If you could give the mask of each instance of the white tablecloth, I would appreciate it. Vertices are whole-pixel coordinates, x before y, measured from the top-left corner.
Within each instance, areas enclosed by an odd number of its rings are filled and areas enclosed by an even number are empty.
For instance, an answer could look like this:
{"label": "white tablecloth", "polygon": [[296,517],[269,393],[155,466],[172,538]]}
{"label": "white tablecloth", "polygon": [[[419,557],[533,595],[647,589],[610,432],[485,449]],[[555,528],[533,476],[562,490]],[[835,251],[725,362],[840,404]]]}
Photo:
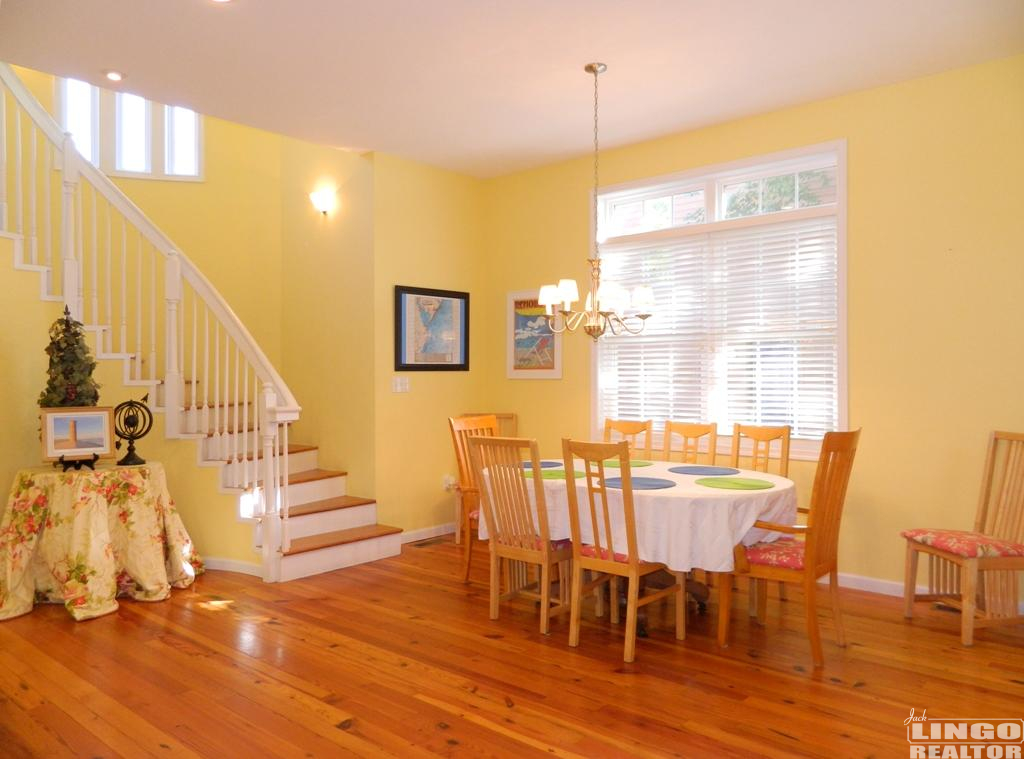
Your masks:
{"label": "white tablecloth", "polygon": [[[796,518],[797,498],[794,482],[776,475],[743,470],[732,476],[764,480],[773,483],[773,488],[760,490],[735,490],[719,489],[695,484],[703,476],[672,473],[669,468],[684,465],[670,462],[655,462],[650,466],[631,468],[632,477],[654,477],[674,481],[674,487],[655,490],[634,490],[638,548],[641,559],[665,564],[674,571],[687,571],[696,568],[712,571],[729,571],[734,568],[733,549],[735,545],[776,540],[781,534],[751,529],[757,519],[792,525]],[[544,479],[544,488],[551,539],[571,538],[566,480]],[[608,487],[615,550],[625,554],[626,546],[621,491]],[[582,539],[588,544],[593,540],[584,476],[575,480],[580,510]],[[481,518],[479,534],[483,540],[488,536],[486,520]],[[618,468],[605,467],[606,478],[618,477]],[[528,491],[533,504],[532,485]],[[577,471],[582,471],[582,464],[577,464]]]}

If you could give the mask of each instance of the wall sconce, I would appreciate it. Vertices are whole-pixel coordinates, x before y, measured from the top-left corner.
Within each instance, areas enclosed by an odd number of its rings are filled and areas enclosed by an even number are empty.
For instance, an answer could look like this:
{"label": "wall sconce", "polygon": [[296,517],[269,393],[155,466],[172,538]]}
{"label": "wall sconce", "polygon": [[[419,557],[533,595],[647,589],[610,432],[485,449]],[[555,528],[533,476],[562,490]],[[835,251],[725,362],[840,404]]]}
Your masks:
{"label": "wall sconce", "polygon": [[323,215],[326,216],[335,209],[337,202],[337,193],[335,189],[325,187],[316,190],[308,195],[315,209]]}

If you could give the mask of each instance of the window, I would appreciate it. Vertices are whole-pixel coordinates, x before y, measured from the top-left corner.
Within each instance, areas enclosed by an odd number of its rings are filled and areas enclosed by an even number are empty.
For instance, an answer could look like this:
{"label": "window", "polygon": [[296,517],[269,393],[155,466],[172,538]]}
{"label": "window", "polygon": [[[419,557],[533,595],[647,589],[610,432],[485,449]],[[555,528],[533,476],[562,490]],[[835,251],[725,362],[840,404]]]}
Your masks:
{"label": "window", "polygon": [[845,310],[842,286],[843,247],[842,145],[828,150],[714,170],[602,192],[598,198],[603,277],[628,288],[647,284],[654,289],[657,307],[641,336],[603,336],[596,348],[596,424],[607,417],[663,420],[717,421],[721,435],[731,435],[732,423],[793,426],[793,457],[815,458],[823,433],[845,425]]}
{"label": "window", "polygon": [[166,106],[129,93],[115,93],[72,79],[59,80],[58,101],[62,125],[72,134],[76,146],[86,159],[110,174],[145,178],[202,180],[202,118],[193,111],[179,106]]}
{"label": "window", "polygon": [[76,147],[82,156],[94,164],[98,163],[98,98],[99,89],[75,79],[66,79],[61,81],[60,94],[62,124],[65,130],[71,133]]}
{"label": "window", "polygon": [[150,103],[139,96],[125,93],[116,93],[116,167],[118,171],[145,173],[150,172]]}

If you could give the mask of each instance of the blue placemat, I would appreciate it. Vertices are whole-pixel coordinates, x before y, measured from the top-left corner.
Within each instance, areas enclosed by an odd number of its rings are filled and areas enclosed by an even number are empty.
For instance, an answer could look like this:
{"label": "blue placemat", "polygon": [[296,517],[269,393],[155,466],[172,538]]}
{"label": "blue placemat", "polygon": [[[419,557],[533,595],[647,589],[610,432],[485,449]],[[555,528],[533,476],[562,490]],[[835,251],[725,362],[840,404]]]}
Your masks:
{"label": "blue placemat", "polygon": [[702,476],[731,475],[739,474],[740,470],[735,468],[710,466],[687,465],[668,468],[670,472],[680,474]]}
{"label": "blue placemat", "polygon": [[[539,463],[541,469],[554,468],[563,466],[563,462],[551,460],[541,460]],[[522,467],[528,470],[532,469],[532,461],[522,461]]]}
{"label": "blue placemat", "polygon": [[[676,483],[670,480],[666,479],[650,477],[632,477],[632,486],[634,490],[647,490],[662,489],[674,487]],[[606,486],[621,489],[622,485],[622,478],[618,477],[606,478]]]}

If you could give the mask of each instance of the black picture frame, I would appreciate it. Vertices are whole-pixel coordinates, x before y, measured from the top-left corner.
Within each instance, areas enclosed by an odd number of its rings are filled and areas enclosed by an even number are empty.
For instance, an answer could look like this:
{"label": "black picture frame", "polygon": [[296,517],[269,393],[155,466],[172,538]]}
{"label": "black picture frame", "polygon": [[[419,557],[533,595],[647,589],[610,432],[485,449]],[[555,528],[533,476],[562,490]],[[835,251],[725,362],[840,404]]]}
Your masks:
{"label": "black picture frame", "polygon": [[[395,371],[469,371],[469,337],[470,315],[469,293],[465,292],[395,285]],[[418,349],[417,340],[425,342]]]}

